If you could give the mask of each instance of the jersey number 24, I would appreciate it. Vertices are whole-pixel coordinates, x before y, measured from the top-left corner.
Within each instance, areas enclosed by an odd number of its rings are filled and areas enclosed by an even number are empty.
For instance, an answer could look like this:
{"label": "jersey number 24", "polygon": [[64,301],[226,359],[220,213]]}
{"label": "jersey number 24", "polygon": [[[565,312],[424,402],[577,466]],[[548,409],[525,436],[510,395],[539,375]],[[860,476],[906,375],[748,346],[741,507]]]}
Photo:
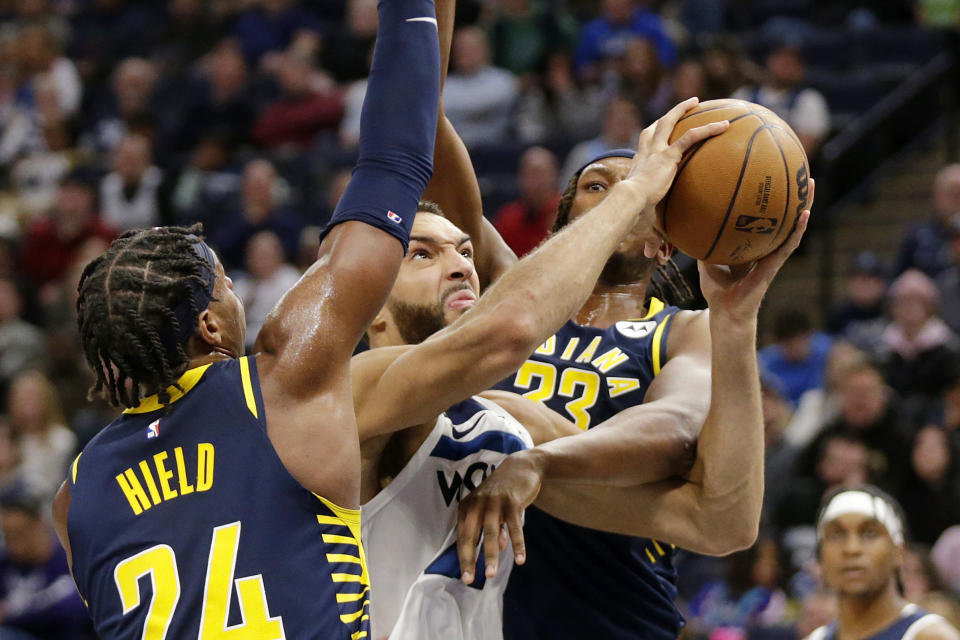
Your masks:
{"label": "jersey number 24", "polygon": [[[204,596],[198,640],[283,640],[285,636],[281,617],[269,617],[262,575],[233,579],[242,523],[238,521],[214,528],[204,588]],[[125,616],[140,606],[139,580],[146,575],[151,576],[152,594],[141,640],[164,640],[181,594],[179,575],[174,551],[169,545],[157,545],[117,563],[114,574]],[[242,623],[228,627],[227,623],[234,582],[238,593]]]}

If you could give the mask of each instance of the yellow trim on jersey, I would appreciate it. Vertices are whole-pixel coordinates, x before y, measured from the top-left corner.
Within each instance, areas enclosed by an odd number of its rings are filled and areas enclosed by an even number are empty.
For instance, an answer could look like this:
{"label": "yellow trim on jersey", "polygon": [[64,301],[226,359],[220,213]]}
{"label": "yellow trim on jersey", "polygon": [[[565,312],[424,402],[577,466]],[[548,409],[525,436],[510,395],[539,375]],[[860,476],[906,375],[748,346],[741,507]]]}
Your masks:
{"label": "yellow trim on jersey", "polygon": [[[314,493],[315,496],[339,518],[340,522],[328,522],[331,524],[346,525],[359,542],[361,533],[361,511],[358,509],[350,509],[341,507],[326,499]],[[322,524],[329,523],[325,520],[321,520],[321,518],[329,518],[329,516],[318,516],[318,521]]]}
{"label": "yellow trim on jersey", "polygon": [[641,320],[648,320],[650,319],[662,311],[665,307],[665,303],[655,297],[651,297],[648,308],[647,313]]}
{"label": "yellow trim on jersey", "polygon": [[656,540],[651,540],[657,552],[660,556],[664,556],[665,552],[661,546],[660,546]]}
{"label": "yellow trim on jersey", "polygon": [[349,614],[341,614],[340,617],[341,621],[345,624],[348,624],[355,621],[365,614],[363,609],[369,604],[370,600],[365,600],[362,605],[360,609],[356,612]]}
{"label": "yellow trim on jersey", "polygon": [[326,556],[327,561],[333,563],[335,562],[361,564],[361,561],[359,557],[347,554],[327,553]]}
{"label": "yellow trim on jersey", "polygon": [[254,394],[250,371],[250,365],[247,355],[239,359],[241,376],[243,389],[247,407],[256,419],[258,417],[258,413],[256,401]]}
{"label": "yellow trim on jersey", "polygon": [[370,588],[367,585],[364,590],[358,593],[337,593],[336,598],[338,603],[355,602],[364,599]]}
{"label": "yellow trim on jersey", "polygon": [[[200,380],[211,364],[206,364],[188,370],[179,378],[178,383],[182,390],[174,386],[170,386],[167,390],[170,395],[170,404],[174,403],[182,397],[194,387]],[[152,412],[163,408],[159,401],[158,396],[156,394],[143,398],[137,406],[124,410],[123,414],[139,414]]]}
{"label": "yellow trim on jersey", "polygon": [[357,546],[357,540],[351,536],[343,536],[335,534],[322,534],[322,539],[325,543],[332,544],[348,544]]}
{"label": "yellow trim on jersey", "polygon": [[650,551],[648,547],[643,550],[647,553],[646,554],[651,562],[651,563],[655,563],[656,561],[655,557],[653,555]]}
{"label": "yellow trim on jersey", "polygon": [[359,640],[368,636],[367,631],[360,631],[353,633],[351,636],[351,640]]}
{"label": "yellow trim on jersey", "polygon": [[653,372],[654,376],[658,375],[661,369],[662,360],[661,353],[663,349],[662,340],[663,334],[668,323],[672,317],[672,313],[659,323],[654,333],[652,341],[652,358]]}
{"label": "yellow trim on jersey", "polygon": [[71,465],[71,471],[72,483],[76,484],[77,477],[78,471],[78,464],[79,460],[82,455],[82,451],[75,458]]}

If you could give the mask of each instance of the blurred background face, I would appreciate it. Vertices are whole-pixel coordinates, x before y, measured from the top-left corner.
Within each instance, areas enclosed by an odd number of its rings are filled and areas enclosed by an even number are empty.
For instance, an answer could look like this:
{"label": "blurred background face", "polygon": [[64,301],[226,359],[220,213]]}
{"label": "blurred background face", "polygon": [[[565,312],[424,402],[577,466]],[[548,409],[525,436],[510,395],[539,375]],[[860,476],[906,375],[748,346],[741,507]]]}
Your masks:
{"label": "blurred background face", "polygon": [[902,562],[902,548],[895,545],[883,525],[873,518],[857,514],[845,514],[826,524],[820,550],[820,562],[826,583],[842,596],[869,597],[880,593],[891,584],[895,572]]}
{"label": "blurred background face", "polygon": [[764,386],[762,390],[761,401],[766,445],[770,445],[777,442],[790,419],[791,411],[789,403],[774,389]]}
{"label": "blurred background face", "polygon": [[674,73],[673,82],[673,98],[674,102],[680,102],[694,96],[703,96],[705,92],[705,78],[704,69],[701,63],[696,60],[689,60],[680,64]]}
{"label": "blurred background face", "polygon": [[894,322],[908,333],[915,333],[921,329],[933,314],[927,297],[909,292],[905,292],[892,297],[890,303],[890,314]]}
{"label": "blurred background face", "polygon": [[886,411],[888,398],[888,392],[884,381],[881,375],[876,369],[866,368],[853,372],[849,372],[845,380],[841,383],[840,390],[841,414],[844,421],[847,425],[855,428],[860,427],[869,427],[881,419]]}
{"label": "blurred background face", "polygon": [[935,180],[933,196],[934,206],[937,213],[944,220],[954,214],[960,212],[960,164],[953,164],[941,169]]}
{"label": "blurred background face", "polygon": [[353,35],[360,37],[370,37],[376,34],[378,23],[377,0],[350,0],[347,7],[347,25]]}
{"label": "blurred background face", "polygon": [[639,112],[634,104],[626,100],[614,100],[607,111],[604,126],[604,137],[616,146],[625,147],[633,147],[633,140],[641,128],[641,120]]}
{"label": "blurred background face", "polygon": [[489,64],[489,52],[486,37],[483,31],[475,27],[466,27],[458,30],[454,38],[452,56],[454,67],[458,73],[465,75],[474,74]]}
{"label": "blurred background face", "polygon": [[521,159],[518,178],[520,189],[524,199],[531,204],[537,206],[556,194],[558,178],[558,164],[556,159],[550,151],[541,147],[533,147],[525,152]]}
{"label": "blurred background face", "polygon": [[793,87],[802,81],[805,73],[804,65],[799,53],[795,50],[790,48],[781,48],[770,55],[767,60],[767,67],[775,86],[784,87]]}
{"label": "blurred background face", "polygon": [[833,438],[827,442],[817,468],[818,475],[822,482],[829,487],[844,485],[862,484],[868,480],[868,451],[863,444],[839,438]]}
{"label": "blurred background face", "polygon": [[661,68],[655,47],[651,41],[645,38],[634,38],[627,43],[624,53],[621,66],[621,74],[626,77],[640,81],[659,76]]}
{"label": "blurred background face", "polygon": [[278,80],[284,93],[293,96],[299,96],[311,93],[311,77],[313,73],[312,64],[303,56],[289,51],[284,57],[284,64],[280,67]]}
{"label": "blurred background face", "polygon": [[21,432],[28,432],[37,431],[46,426],[48,415],[49,390],[42,376],[34,372],[30,372],[22,375],[15,379],[10,388],[8,402],[11,421],[12,426]]}
{"label": "blurred background face", "polygon": [[145,111],[157,76],[155,68],[149,61],[139,58],[132,58],[122,62],[116,73],[114,81],[114,92],[119,110],[123,114],[135,114]]}
{"label": "blurred background face", "polygon": [[276,176],[276,172],[272,164],[264,160],[254,160],[247,164],[244,171],[242,185],[242,196],[247,208],[253,207],[271,209],[273,205],[273,192]]}
{"label": "blurred background face", "polygon": [[91,224],[94,216],[94,194],[91,187],[71,182],[66,182],[59,188],[52,214],[53,220],[57,228],[57,234],[63,241],[69,241],[76,237]]}
{"label": "blurred background face", "polygon": [[21,298],[15,286],[11,281],[4,279],[0,279],[0,323],[18,317],[21,310]]}
{"label": "blurred background face", "polygon": [[275,273],[278,268],[284,263],[284,255],[282,246],[277,236],[273,232],[265,231],[255,235],[250,239],[245,256],[245,266],[252,277],[258,280],[265,280]]}
{"label": "blurred background face", "polygon": [[28,566],[43,563],[50,557],[52,543],[49,533],[41,518],[27,513],[19,509],[11,508],[3,508],[0,512],[0,526],[2,526],[6,550],[9,556],[15,563]]}
{"label": "blurred background face", "polygon": [[946,431],[934,426],[929,426],[920,430],[915,437],[911,458],[913,468],[918,477],[927,483],[938,484],[945,479],[951,460],[949,443]]}
{"label": "blurred background face", "polygon": [[152,151],[150,142],[144,135],[134,134],[124,137],[118,145],[114,152],[113,169],[123,180],[127,184],[137,184],[142,178],[144,173],[152,165]]}
{"label": "blurred background face", "polygon": [[602,5],[604,16],[613,23],[625,23],[631,19],[635,5],[634,0],[603,0]]}
{"label": "blurred background face", "polygon": [[886,292],[886,283],[884,279],[879,277],[870,275],[858,274],[848,279],[847,286],[847,294],[849,299],[857,306],[863,308],[869,308],[881,302]]}
{"label": "blurred background face", "polygon": [[231,45],[221,45],[210,59],[210,79],[215,94],[222,97],[236,94],[244,88],[246,82],[247,68],[242,55],[236,47]]}

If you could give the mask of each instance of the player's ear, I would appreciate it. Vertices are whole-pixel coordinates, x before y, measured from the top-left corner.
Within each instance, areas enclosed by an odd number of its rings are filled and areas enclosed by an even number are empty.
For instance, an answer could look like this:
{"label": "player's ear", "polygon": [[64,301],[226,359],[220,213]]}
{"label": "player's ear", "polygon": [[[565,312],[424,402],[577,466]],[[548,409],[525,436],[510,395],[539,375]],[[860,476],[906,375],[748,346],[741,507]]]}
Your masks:
{"label": "player's ear", "polygon": [[906,549],[904,545],[895,545],[894,553],[893,558],[894,566],[897,570],[901,569],[903,565],[906,552]]}
{"label": "player's ear", "polygon": [[657,252],[656,258],[659,264],[666,264],[672,256],[675,250],[675,246],[667,240],[663,240]]}
{"label": "player's ear", "polygon": [[202,341],[212,346],[220,346],[223,340],[219,318],[207,308],[199,314],[197,324],[197,334]]}
{"label": "player's ear", "polygon": [[380,310],[370,325],[367,332],[368,338],[385,331],[388,323],[387,316],[389,313],[385,305]]}

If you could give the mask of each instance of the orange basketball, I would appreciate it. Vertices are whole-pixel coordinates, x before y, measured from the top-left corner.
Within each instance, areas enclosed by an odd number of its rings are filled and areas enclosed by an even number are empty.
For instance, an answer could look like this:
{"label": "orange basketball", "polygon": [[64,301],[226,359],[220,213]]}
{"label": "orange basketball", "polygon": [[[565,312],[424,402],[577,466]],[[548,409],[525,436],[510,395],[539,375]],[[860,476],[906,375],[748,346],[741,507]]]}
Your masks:
{"label": "orange basketball", "polygon": [[725,99],[703,102],[684,116],[675,127],[670,138],[671,143],[689,129],[720,120],[729,120],[730,126],[725,132],[696,144],[684,154],[670,190],[658,207],[658,227],[677,248],[693,257],[710,263],[731,265],[747,263],[763,257],[780,246],[792,230],[800,213],[808,207],[809,171],[806,155],[796,134],[783,120],[767,108],[749,102]]}

